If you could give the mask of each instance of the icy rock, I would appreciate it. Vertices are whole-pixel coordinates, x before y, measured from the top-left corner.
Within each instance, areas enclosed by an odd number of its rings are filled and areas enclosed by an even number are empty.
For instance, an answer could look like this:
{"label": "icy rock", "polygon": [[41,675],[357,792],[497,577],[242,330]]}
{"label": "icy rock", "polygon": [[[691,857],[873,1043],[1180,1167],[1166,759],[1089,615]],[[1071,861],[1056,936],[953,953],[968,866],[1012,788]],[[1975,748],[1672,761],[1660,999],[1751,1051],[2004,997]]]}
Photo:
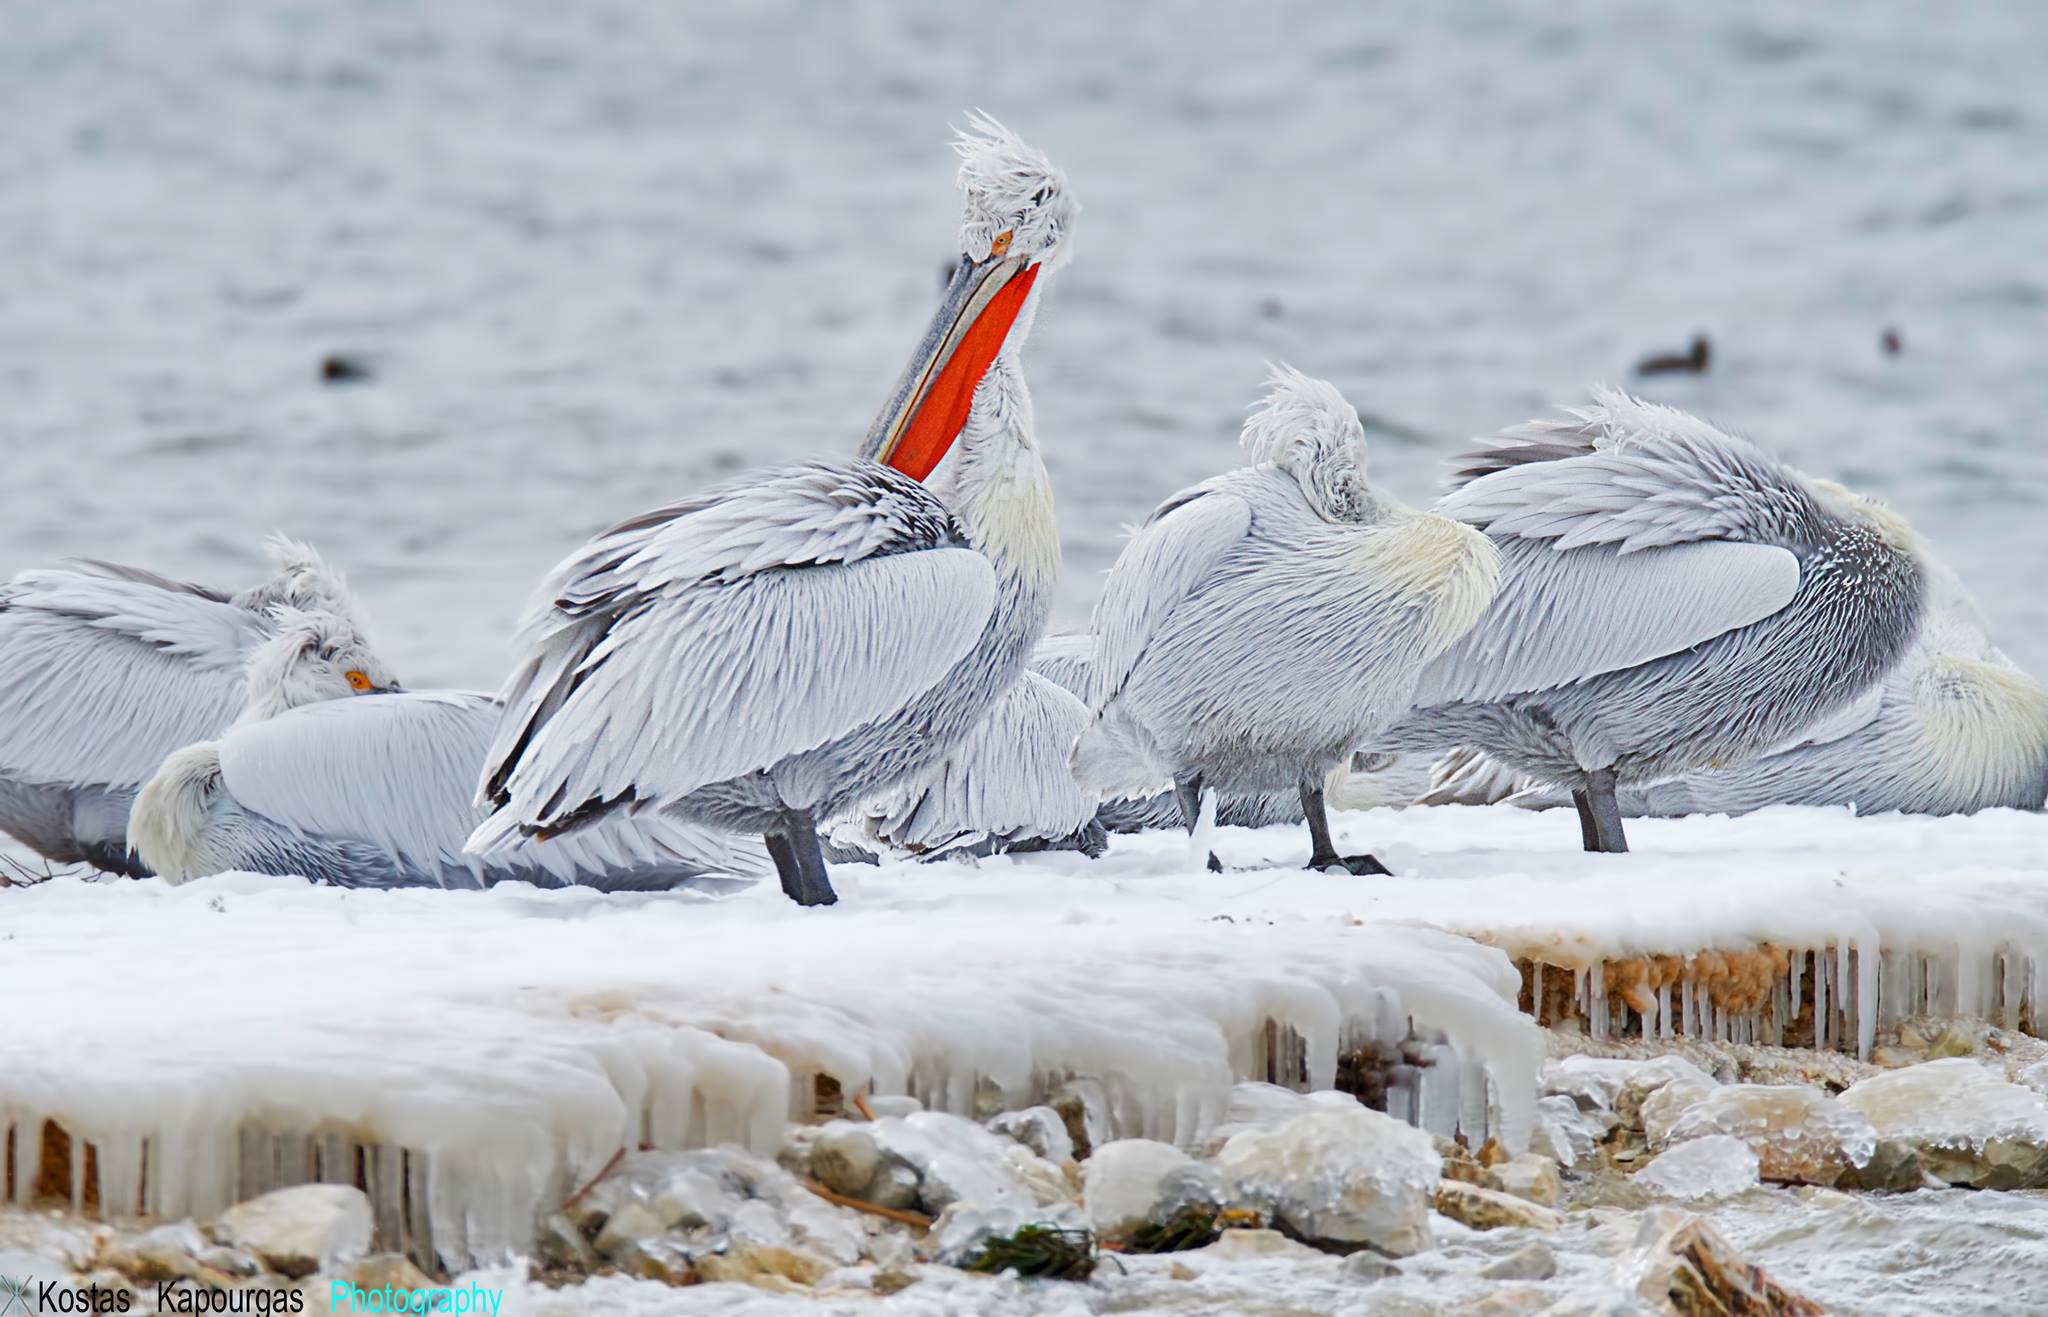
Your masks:
{"label": "icy rock", "polygon": [[810,1155],[810,1175],[827,1188],[844,1195],[862,1197],[881,1166],[882,1151],[874,1136],[861,1127],[842,1121],[835,1121],[819,1129],[811,1144]]}
{"label": "icy rock", "polygon": [[865,1201],[878,1206],[899,1210],[910,1210],[918,1207],[920,1178],[916,1169],[903,1162],[892,1160],[884,1164],[862,1194],[856,1195]]}
{"label": "icy rock", "polygon": [[1216,1201],[1213,1176],[1209,1169],[1172,1145],[1141,1139],[1117,1140],[1098,1147],[1084,1167],[1083,1200],[1088,1225],[1103,1239],[1122,1242],[1147,1224],[1161,1224],[1186,1205]]}
{"label": "icy rock", "polygon": [[2022,1069],[2016,1077],[2018,1083],[2040,1094],[2048,1095],[2048,1060],[2032,1064]]}
{"label": "icy rock", "polygon": [[1637,1236],[1635,1253],[1625,1268],[1629,1287],[1653,1312],[1681,1317],[1722,1317],[1726,1314],[1770,1314],[1774,1317],[1820,1317],[1822,1307],[1785,1288],[1761,1269],[1749,1263],[1717,1231],[1697,1217],[1668,1207],[1646,1212]]}
{"label": "icy rock", "polygon": [[739,1246],[777,1246],[801,1248],[847,1264],[859,1259],[865,1233],[854,1213],[828,1204],[807,1190],[777,1163],[732,1145],[686,1151],[642,1151],[629,1154],[570,1211],[570,1218],[587,1231],[600,1225],[595,1242],[599,1253],[615,1259],[636,1242],[677,1230],[696,1233],[692,1249],[709,1249],[715,1236]]}
{"label": "icy rock", "polygon": [[865,1099],[869,1110],[877,1118],[902,1118],[921,1113],[924,1109],[923,1104],[916,1098],[906,1095],[871,1095]]}
{"label": "icy rock", "polygon": [[1324,1260],[1326,1255],[1275,1230],[1267,1229],[1225,1229],[1213,1243],[1194,1251],[1194,1255],[1229,1262],[1276,1259],[1286,1259],[1305,1262]]}
{"label": "icy rock", "polygon": [[1357,1108],[1360,1104],[1348,1093],[1327,1090],[1307,1094],[1277,1085],[1261,1082],[1244,1082],[1233,1086],[1220,1120],[1212,1132],[1207,1149],[1211,1156],[1233,1137],[1248,1131],[1272,1129],[1300,1116],[1327,1110]]}
{"label": "icy rock", "polygon": [[1877,1134],[1866,1116],[1809,1087],[1738,1084],[1718,1088],[1688,1108],[1670,1129],[1665,1142],[1668,1147],[1716,1134],[1731,1135],[1745,1143],[1758,1159],[1763,1180],[1832,1186],[1850,1169],[1868,1164],[1876,1150]]}
{"label": "icy rock", "polygon": [[348,1279],[362,1290],[396,1289],[402,1291],[414,1291],[430,1288],[434,1283],[405,1255],[393,1253],[381,1253],[365,1257],[350,1270]]}
{"label": "icy rock", "polygon": [[188,1221],[156,1227],[132,1238],[110,1237],[105,1241],[93,1261],[94,1267],[112,1270],[145,1285],[184,1278],[199,1279],[208,1274],[198,1257],[210,1247],[195,1225]]}
{"label": "icy rock", "polygon": [[1541,1098],[1538,1102],[1530,1145],[1531,1151],[1550,1157],[1561,1165],[1569,1167],[1592,1156],[1600,1141],[1612,1126],[1604,1117],[1583,1112],[1571,1096],[1552,1095]]}
{"label": "icy rock", "polygon": [[797,1249],[767,1245],[756,1245],[700,1256],[694,1262],[695,1279],[705,1282],[737,1282],[777,1291],[813,1286],[833,1269],[831,1261]]}
{"label": "icy rock", "polygon": [[587,1275],[599,1269],[600,1260],[590,1241],[564,1214],[557,1212],[543,1218],[536,1224],[535,1257],[542,1271]]}
{"label": "icy rock", "polygon": [[1038,1106],[997,1115],[986,1124],[993,1133],[1013,1139],[1049,1162],[1058,1165],[1075,1159],[1075,1144],[1059,1112],[1048,1106]]}
{"label": "icy rock", "polygon": [[1532,1243],[1483,1267],[1478,1274],[1486,1279],[1538,1281],[1551,1279],[1557,1274],[1556,1258],[1549,1249],[1539,1243]]}
{"label": "icy rock", "polygon": [[1543,1206],[1556,1206],[1563,1198],[1563,1187],[1557,1164],[1549,1157],[1536,1154],[1523,1154],[1486,1168],[1484,1186]]}
{"label": "icy rock", "polygon": [[1502,1228],[1556,1229],[1562,1222],[1560,1215],[1553,1210],[1511,1195],[1476,1185],[1446,1180],[1437,1185],[1433,1204],[1437,1212],[1472,1229],[1483,1231]]}
{"label": "icy rock", "polygon": [[2002,1073],[1968,1057],[1933,1061],[1883,1073],[1859,1082],[1841,1095],[1840,1104],[1867,1117],[1880,1135],[1912,1146],[1920,1167],[1946,1184],[2007,1191],[2048,1187],[2048,1102],[2029,1088],[2007,1081]]}
{"label": "icy rock", "polygon": [[1346,1279],[1355,1282],[1370,1283],[1402,1274],[1402,1269],[1397,1265],[1375,1253],[1361,1250],[1346,1257],[1339,1267],[1339,1274]]}
{"label": "icy rock", "polygon": [[1071,1080],[1063,1084],[1049,1096],[1048,1105],[1059,1114],[1073,1144],[1075,1158],[1084,1160],[1090,1156],[1093,1148],[1111,1140],[1113,1128],[1107,1091],[1100,1081],[1085,1078]]}
{"label": "icy rock", "polygon": [[295,1279],[320,1270],[333,1270],[367,1253],[372,1231],[372,1216],[367,1196],[352,1186],[329,1184],[303,1184],[273,1191],[230,1208],[217,1219],[212,1232],[220,1242],[243,1249],[261,1258],[272,1270]]}
{"label": "icy rock", "polygon": [[1487,1171],[1469,1149],[1452,1139],[1439,1135],[1432,1138],[1442,1163],[1441,1178],[1453,1179],[1476,1184],[1485,1184]]}
{"label": "icy rock", "polygon": [[1674,1083],[1682,1084],[1685,1092],[1701,1095],[1719,1086],[1716,1078],[1682,1056],[1669,1054],[1636,1064],[1624,1079],[1613,1108],[1629,1128],[1644,1129],[1643,1108],[1652,1097]]}
{"label": "icy rock", "polygon": [[1254,1210],[1311,1243],[1342,1250],[1367,1245],[1400,1257],[1430,1246],[1429,1197],[1440,1176],[1441,1162],[1428,1134],[1354,1103],[1348,1109],[1334,1106],[1296,1117],[1270,1129],[1244,1131],[1231,1138],[1214,1160],[1225,1202],[1233,1207]]}
{"label": "icy rock", "polygon": [[918,1176],[918,1200],[926,1214],[936,1216],[955,1203],[977,1208],[1046,1206],[1072,1203],[1072,1190],[1060,1169],[1017,1142],[997,1135],[970,1120],[940,1112],[920,1112],[907,1117],[881,1119],[868,1127],[884,1153],[914,1168]]}
{"label": "icy rock", "polygon": [[1621,1091],[1632,1074],[1645,1063],[1636,1060],[1601,1058],[1584,1055],[1576,1055],[1544,1063],[1541,1085],[1545,1094],[1571,1097],[1583,1111],[1616,1110]]}
{"label": "icy rock", "polygon": [[1630,1178],[1652,1194],[1683,1199],[1709,1199],[1739,1194],[1759,1185],[1760,1160],[1745,1141],[1728,1134],[1716,1134],[1697,1138],[1670,1148]]}
{"label": "icy rock", "polygon": [[1637,1121],[1651,1147],[1663,1147],[1669,1140],[1673,1129],[1690,1109],[1716,1092],[1721,1086],[1713,1080],[1702,1076],[1675,1076],[1645,1095],[1637,1105]]}

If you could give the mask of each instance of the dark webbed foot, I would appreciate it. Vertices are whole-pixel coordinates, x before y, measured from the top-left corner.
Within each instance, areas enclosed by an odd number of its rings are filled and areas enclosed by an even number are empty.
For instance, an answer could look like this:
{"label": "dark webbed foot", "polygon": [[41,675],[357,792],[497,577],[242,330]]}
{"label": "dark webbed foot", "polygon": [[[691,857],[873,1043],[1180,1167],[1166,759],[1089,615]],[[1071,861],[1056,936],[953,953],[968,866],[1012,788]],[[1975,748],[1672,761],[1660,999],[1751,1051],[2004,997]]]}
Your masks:
{"label": "dark webbed foot", "polygon": [[1213,851],[1208,854],[1206,865],[1209,872],[1216,873],[1224,873],[1224,866]]}
{"label": "dark webbed foot", "polygon": [[1378,875],[1391,876],[1392,872],[1371,854],[1344,856],[1330,853],[1313,855],[1306,867],[1312,871],[1326,872],[1333,869],[1341,869],[1353,875],[1362,876]]}

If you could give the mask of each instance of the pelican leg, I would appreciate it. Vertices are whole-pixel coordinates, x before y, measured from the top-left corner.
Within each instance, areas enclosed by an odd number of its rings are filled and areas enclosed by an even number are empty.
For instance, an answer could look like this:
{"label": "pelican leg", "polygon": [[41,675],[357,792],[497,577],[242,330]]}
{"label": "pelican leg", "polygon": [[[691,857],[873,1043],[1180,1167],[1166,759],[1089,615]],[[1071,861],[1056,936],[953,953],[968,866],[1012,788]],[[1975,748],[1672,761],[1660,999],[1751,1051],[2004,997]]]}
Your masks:
{"label": "pelican leg", "polygon": [[1578,815],[1581,828],[1583,849],[1590,852],[1599,850],[1599,830],[1588,791],[1583,788],[1574,788],[1571,794]]}
{"label": "pelican leg", "polygon": [[1588,803],[1581,807],[1582,832],[1590,819],[1591,834],[1585,841],[1586,850],[1609,853],[1626,853],[1629,849],[1625,835],[1616,792],[1615,772],[1609,768],[1588,772],[1585,794]]}
{"label": "pelican leg", "polygon": [[809,815],[801,811],[788,811],[782,815],[782,828],[764,834],[765,844],[776,865],[784,892],[800,906],[833,905],[838,900],[831,884],[815,826]]}
{"label": "pelican leg", "polygon": [[1333,868],[1341,868],[1355,875],[1387,875],[1392,872],[1372,855],[1339,856],[1335,849],[1327,816],[1323,778],[1309,771],[1300,781],[1300,798],[1305,818],[1311,834],[1313,852],[1307,867],[1312,870],[1323,871]]}
{"label": "pelican leg", "polygon": [[[1186,831],[1191,837],[1196,831],[1200,822],[1203,776],[1198,773],[1186,778],[1176,778],[1174,782],[1174,796]],[[1212,850],[1207,857],[1207,867],[1210,872],[1220,873],[1224,870],[1220,860]]]}

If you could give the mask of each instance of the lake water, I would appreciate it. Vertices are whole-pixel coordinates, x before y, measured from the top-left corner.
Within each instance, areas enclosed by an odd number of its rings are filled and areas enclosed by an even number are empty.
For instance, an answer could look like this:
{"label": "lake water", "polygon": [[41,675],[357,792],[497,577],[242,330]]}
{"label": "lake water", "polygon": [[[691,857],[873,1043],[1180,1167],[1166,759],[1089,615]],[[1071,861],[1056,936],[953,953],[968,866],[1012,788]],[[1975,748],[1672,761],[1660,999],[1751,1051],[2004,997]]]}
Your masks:
{"label": "lake water", "polygon": [[[1271,358],[1334,378],[1360,407],[1435,438],[1374,437],[1378,476],[1413,501],[1429,499],[1461,439],[1537,413],[1705,330],[1715,346],[1711,373],[1643,382],[1646,394],[1698,411],[1901,508],[1961,570],[2018,660],[2048,670],[2048,368],[2048,8],[2029,3],[1790,10],[1774,5],[1273,4],[1210,14],[1187,4],[1037,5],[350,3],[71,0],[12,7],[0,36],[0,441],[8,458],[0,572],[89,552],[232,586],[255,577],[259,536],[274,526],[314,540],[352,572],[407,683],[495,685],[508,632],[532,582],[594,528],[758,463],[852,448],[924,324],[953,244],[949,128],[976,106],[1000,115],[1063,164],[1085,206],[1074,265],[1052,285],[1027,358],[1068,554],[1058,622],[1080,624],[1126,525],[1169,492],[1235,462],[1234,431]],[[328,388],[316,368],[334,350],[364,356],[374,380]]]}

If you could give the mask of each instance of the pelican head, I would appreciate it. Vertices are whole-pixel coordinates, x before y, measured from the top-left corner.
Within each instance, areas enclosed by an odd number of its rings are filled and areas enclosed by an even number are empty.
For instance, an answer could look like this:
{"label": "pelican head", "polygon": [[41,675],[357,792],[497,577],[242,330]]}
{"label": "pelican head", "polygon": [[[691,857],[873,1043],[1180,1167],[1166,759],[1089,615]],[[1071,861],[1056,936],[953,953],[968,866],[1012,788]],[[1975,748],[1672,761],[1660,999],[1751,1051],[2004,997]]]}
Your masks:
{"label": "pelican head", "polygon": [[886,405],[871,427],[861,454],[921,480],[938,465],[964,426],[976,391],[988,369],[1029,318],[1025,311],[1040,272],[1062,266],[1070,255],[1069,235],[1078,207],[1059,169],[990,116],[977,113],[954,143],[962,161],[957,181],[964,201],[960,232],[961,259],[936,315]]}
{"label": "pelican head", "polygon": [[1356,411],[1333,384],[1308,376],[1288,365],[1272,365],[1268,392],[1247,418],[1240,437],[1241,446],[1252,463],[1271,463],[1294,477],[1317,510],[1334,521],[1369,521],[1374,504],[1367,481],[1365,433]]}
{"label": "pelican head", "polygon": [[250,654],[247,669],[247,693],[242,722],[272,717],[299,706],[355,695],[392,692],[403,689],[352,621],[335,613],[280,606],[271,611],[278,631]]}

